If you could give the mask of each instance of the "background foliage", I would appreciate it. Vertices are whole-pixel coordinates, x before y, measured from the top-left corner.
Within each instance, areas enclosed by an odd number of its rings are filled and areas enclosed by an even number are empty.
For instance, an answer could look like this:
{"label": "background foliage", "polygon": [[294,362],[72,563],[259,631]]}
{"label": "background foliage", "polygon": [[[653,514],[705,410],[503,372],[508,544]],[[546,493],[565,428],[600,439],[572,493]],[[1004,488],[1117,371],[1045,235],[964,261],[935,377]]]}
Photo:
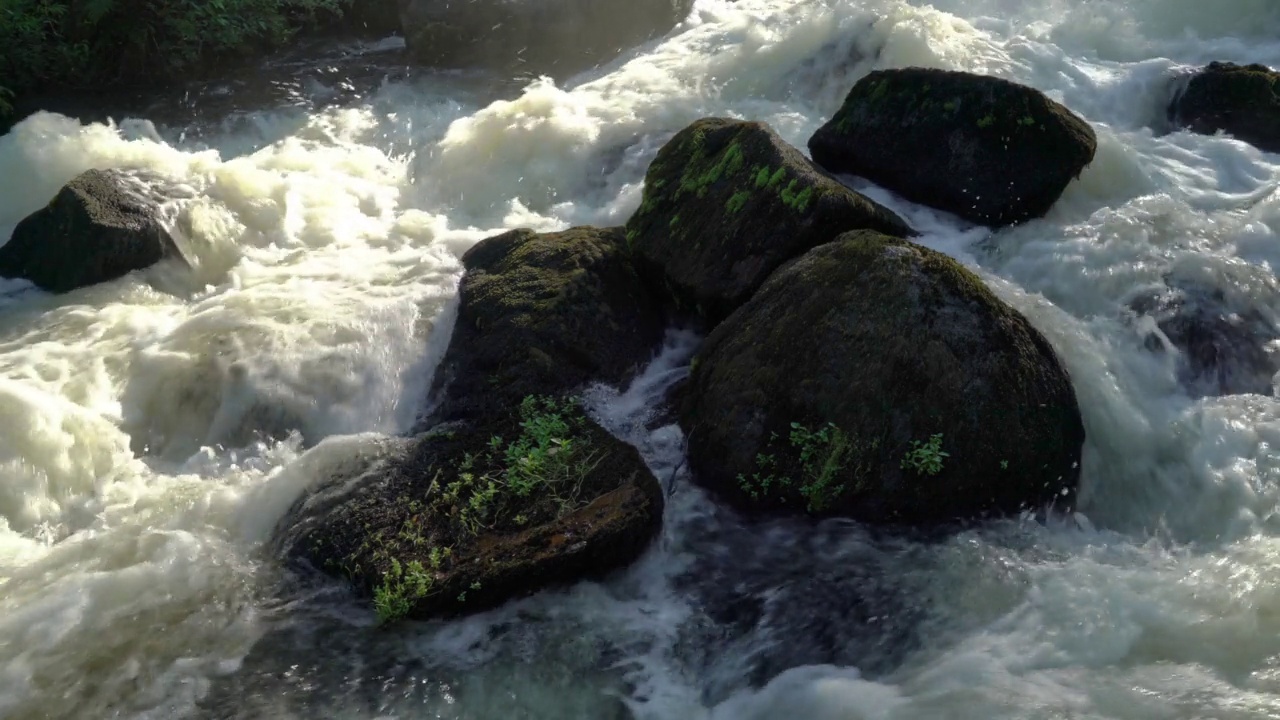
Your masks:
{"label": "background foliage", "polygon": [[97,87],[112,83],[168,80],[184,74],[204,71],[217,63],[276,47],[288,41],[298,31],[338,17],[350,0],[0,0],[0,119],[11,112],[13,98],[36,89]]}

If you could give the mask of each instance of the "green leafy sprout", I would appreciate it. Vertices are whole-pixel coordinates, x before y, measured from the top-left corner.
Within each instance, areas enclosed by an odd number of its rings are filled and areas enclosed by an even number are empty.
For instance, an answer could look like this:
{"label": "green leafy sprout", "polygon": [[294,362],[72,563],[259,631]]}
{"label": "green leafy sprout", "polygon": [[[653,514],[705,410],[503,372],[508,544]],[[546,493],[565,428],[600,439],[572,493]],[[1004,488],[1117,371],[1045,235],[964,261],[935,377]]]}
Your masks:
{"label": "green leafy sprout", "polygon": [[944,466],[944,460],[951,455],[942,450],[943,435],[939,433],[931,436],[928,442],[912,441],[912,447],[903,458],[900,465],[901,469],[913,471],[919,474],[932,476],[941,472]]}
{"label": "green leafy sprout", "polygon": [[[582,485],[603,458],[583,431],[587,422],[577,399],[528,396],[519,405],[519,433],[511,442],[493,435],[482,452],[465,454],[450,467],[437,470],[424,500],[398,499],[409,512],[390,543],[379,533],[372,539],[374,559],[390,564],[374,591],[374,608],[380,623],[395,621],[410,613],[415,602],[432,594],[437,575],[453,556],[453,547],[432,546],[432,524],[446,524],[447,534],[456,539],[472,538],[485,531],[516,529],[535,523],[553,521],[583,506]],[[406,550],[427,555],[427,563],[400,558]],[[466,602],[466,590],[456,596],[459,603]],[[480,590],[478,581],[469,589]]]}
{"label": "green leafy sprout", "polygon": [[[830,507],[845,491],[846,485],[838,480],[841,471],[845,469],[853,446],[848,435],[830,421],[814,431],[797,422],[791,422],[788,440],[791,449],[797,453],[801,472],[797,491],[805,498],[809,512],[820,512]],[[777,455],[760,453],[756,458],[757,471],[750,475],[740,474],[737,479],[741,489],[755,500],[759,500],[774,492],[779,492],[792,486],[792,478],[777,474]],[[775,442],[778,438],[776,433],[770,439]],[[872,443],[874,449],[879,443]]]}

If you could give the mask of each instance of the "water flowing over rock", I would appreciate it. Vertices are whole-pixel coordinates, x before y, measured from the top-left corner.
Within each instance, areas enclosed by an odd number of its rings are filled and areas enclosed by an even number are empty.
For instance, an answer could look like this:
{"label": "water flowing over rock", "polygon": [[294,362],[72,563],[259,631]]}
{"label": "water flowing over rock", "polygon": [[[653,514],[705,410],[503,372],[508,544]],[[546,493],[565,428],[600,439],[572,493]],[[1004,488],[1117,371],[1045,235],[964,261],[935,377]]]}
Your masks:
{"label": "water flowing over rock", "polygon": [[1242,65],[1226,62],[1213,62],[1192,77],[1184,91],[1170,104],[1169,115],[1174,124],[1197,133],[1210,135],[1222,131],[1268,152],[1280,152],[1280,73],[1260,64]]}
{"label": "water flowing over rock", "polygon": [[688,15],[693,0],[477,0],[473,2],[449,2],[445,0],[400,0],[400,20],[411,53],[418,62],[436,66],[459,67],[482,66],[518,66],[533,72],[573,73],[609,60],[629,48],[665,34]]}
{"label": "water flowing over rock", "polygon": [[1179,353],[1179,376],[1187,390],[1198,397],[1243,394],[1274,395],[1273,378],[1280,369],[1280,356],[1273,348],[1280,335],[1280,328],[1256,307],[1238,307],[1228,299],[1222,290],[1191,283],[1172,283],[1165,291],[1142,295],[1129,304],[1136,314],[1148,316],[1155,321],[1159,331],[1148,336],[1146,346],[1157,351],[1171,349]]}
{"label": "water flowing over rock", "polygon": [[642,272],[673,306],[716,323],[743,303],[783,263],[847,230],[870,229],[902,237],[914,232],[896,214],[848,188],[818,168],[764,123],[705,117],[684,129],[665,145],[648,168],[642,205],[627,223],[627,241]]}
{"label": "water flowing over rock", "polygon": [[1018,313],[991,294],[978,277],[944,255],[899,239],[859,230],[817,248],[775,273],[753,298],[714,330],[699,353],[682,422],[689,432],[689,461],[697,480],[740,509],[843,516],[876,523],[927,524],[1035,508],[1056,500],[1067,506],[1078,477],[1084,430],[1070,379],[1047,341]]}
{"label": "water flowing over rock", "polygon": [[460,289],[460,304],[453,336],[434,381],[432,420],[473,418],[517,405],[527,395],[565,392],[595,380],[617,384],[648,360],[662,338],[664,325],[661,313],[625,255],[622,229],[577,228],[542,235],[529,230],[515,230],[484,240],[466,253],[462,261],[467,270]]}
{"label": "water flowing over rock", "polygon": [[48,291],[62,293],[119,278],[133,271],[146,268],[168,257],[182,257],[182,253],[161,221],[157,200],[143,181],[116,170],[89,170],[66,184],[49,204],[21,221],[6,244],[0,247],[0,277],[25,279]]}
{"label": "water flowing over rock", "polygon": [[610,436],[570,401],[539,397],[483,424],[454,424],[394,445],[386,456],[357,472],[343,474],[299,500],[277,534],[281,552],[329,573],[348,578],[361,593],[371,596],[381,619],[445,617],[481,611],[550,586],[595,578],[634,561],[646,549],[660,527],[663,503],[660,486],[633,447]]}
{"label": "water flowing over rock", "polygon": [[829,171],[861,176],[915,201],[946,211],[982,225],[1000,226],[1019,223],[1045,214],[1067,186],[1094,158],[1097,137],[1088,123],[1037,90],[998,78],[936,69],[910,68],[874,71],[855,84],[838,112],[810,138],[809,147],[814,160]]}

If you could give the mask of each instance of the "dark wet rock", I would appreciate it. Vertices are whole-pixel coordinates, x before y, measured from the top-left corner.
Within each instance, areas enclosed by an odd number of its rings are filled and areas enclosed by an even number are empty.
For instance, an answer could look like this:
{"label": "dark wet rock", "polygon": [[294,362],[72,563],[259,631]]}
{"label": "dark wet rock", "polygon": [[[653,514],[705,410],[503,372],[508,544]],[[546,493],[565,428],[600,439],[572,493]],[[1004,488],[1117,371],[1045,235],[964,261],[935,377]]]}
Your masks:
{"label": "dark wet rock", "polygon": [[1244,65],[1215,61],[1204,68],[1190,79],[1184,91],[1175,98],[1169,108],[1170,119],[1176,126],[1185,127],[1196,133],[1211,135],[1222,131],[1268,152],[1280,152],[1280,73],[1260,64]]}
{"label": "dark wet rock", "polygon": [[536,2],[513,2],[509,0],[478,0],[452,3],[439,0],[400,0],[401,23],[411,55],[417,62],[440,67],[519,67],[534,72],[556,71],[560,76],[586,69],[613,58],[632,47],[663,35],[688,16],[693,0],[540,0]]}
{"label": "dark wet rock", "polygon": [[906,223],[892,212],[843,185],[817,167],[763,123],[706,117],[683,129],[662,148],[647,170],[642,206],[627,222],[627,240],[642,274],[661,289],[669,305],[716,323],[743,303],[783,263],[847,230],[870,229],[902,237],[913,233]]}
{"label": "dark wet rock", "polygon": [[1274,395],[1273,378],[1280,369],[1280,355],[1270,348],[1280,337],[1280,327],[1257,308],[1235,306],[1221,289],[1185,284],[1140,296],[1129,304],[1134,313],[1153,318],[1163,339],[1155,333],[1148,335],[1146,342],[1148,349],[1159,352],[1171,349],[1179,354],[1179,377],[1188,391],[1197,396],[1214,396],[1244,394]]}
{"label": "dark wet rock", "polygon": [[334,480],[298,501],[278,532],[281,553],[331,574],[346,577],[362,595],[369,596],[384,619],[448,617],[481,611],[549,587],[600,577],[633,561],[643,553],[660,528],[663,499],[661,489],[635,449],[600,428],[569,400],[531,399],[519,408],[481,425],[454,423],[394,446],[388,456],[362,474]]}
{"label": "dark wet rock", "polygon": [[593,380],[619,385],[648,361],[663,337],[664,319],[626,256],[621,229],[578,228],[542,235],[529,230],[516,230],[486,239],[469,250],[462,259],[467,272],[461,284],[458,316],[450,344],[434,379],[432,420],[452,420],[481,417],[511,409],[529,394],[554,394],[574,390]]}
{"label": "dark wet rock", "polygon": [[759,688],[787,669],[808,665],[856,666],[871,679],[891,671],[922,644],[916,632],[927,611],[928,596],[919,581],[918,562],[906,562],[902,539],[872,537],[865,526],[835,521],[818,524],[783,521],[744,523],[725,512],[717,512],[679,533],[680,550],[691,558],[689,569],[672,579],[674,587],[693,598],[699,615],[683,624],[675,652],[692,674],[704,679],[704,703],[719,703],[746,686]]}
{"label": "dark wet rock", "polygon": [[813,160],[831,172],[859,175],[911,200],[952,213],[982,225],[1005,226],[1045,215],[1067,186],[1093,160],[1097,137],[1088,123],[1037,90],[994,77],[934,69],[912,68],[874,71],[855,84],[837,114],[808,141]]}
{"label": "dark wet rock", "polygon": [[161,219],[158,201],[145,182],[124,172],[113,170],[90,170],[80,175],[64,186],[49,204],[21,221],[6,244],[0,247],[0,277],[25,279],[48,291],[61,293],[119,278],[133,271],[146,268],[168,257],[183,257]]}
{"label": "dark wet rock", "polygon": [[923,525],[1011,512],[1056,501],[1067,507],[1077,483],[1084,430],[1070,379],[1050,345],[1021,315],[993,295],[978,277],[948,257],[900,239],[860,230],[817,248],[775,273],[749,301],[711,333],[697,358],[682,422],[689,435],[689,460],[695,479],[737,508],[754,511],[844,516],[868,522]]}

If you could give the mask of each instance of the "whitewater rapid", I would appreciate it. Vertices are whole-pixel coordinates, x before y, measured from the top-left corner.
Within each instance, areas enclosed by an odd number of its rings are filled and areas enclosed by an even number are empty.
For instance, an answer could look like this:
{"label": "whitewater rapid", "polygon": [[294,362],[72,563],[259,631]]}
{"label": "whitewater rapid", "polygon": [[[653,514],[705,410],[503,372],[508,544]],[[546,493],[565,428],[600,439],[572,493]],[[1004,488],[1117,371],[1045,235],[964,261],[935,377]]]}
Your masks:
{"label": "whitewater rapid", "polygon": [[[45,112],[0,137],[0,239],[81,170],[116,166],[163,174],[177,187],[169,211],[193,258],[192,270],[162,264],[136,276],[58,297],[0,281],[0,718],[344,717],[598,718],[756,720],[1277,718],[1280,705],[1280,400],[1264,396],[1191,397],[1170,358],[1146,350],[1143,333],[1120,312],[1135,293],[1174,273],[1211,284],[1270,318],[1280,318],[1278,158],[1230,138],[1170,132],[1164,111],[1181,75],[1210,60],[1280,64],[1280,4],[1270,0],[935,0],[699,0],[692,16],[666,37],[561,85],[539,79],[517,89],[464,89],[454,80],[392,79],[342,104],[243,111],[198,132],[137,117],[89,125]],[[676,130],[706,114],[764,120],[799,147],[834,111],[852,83],[874,68],[927,65],[993,74],[1038,87],[1090,121],[1098,135],[1097,158],[1045,219],[994,234],[849,179],[923,232],[921,242],[967,262],[1050,339],[1071,373],[1088,431],[1078,515],[1008,520],[937,543],[878,537],[857,526],[743,528],[688,483],[678,428],[646,426],[657,396],[679,377],[697,339],[679,333],[635,387],[592,391],[594,412],[619,436],[637,444],[671,493],[663,538],[637,566],[616,578],[540,595],[470,620],[382,629],[335,583],[288,576],[267,550],[274,525],[307,486],[410,427],[451,328],[462,252],[500,228],[622,224],[639,203],[646,163]]]}

